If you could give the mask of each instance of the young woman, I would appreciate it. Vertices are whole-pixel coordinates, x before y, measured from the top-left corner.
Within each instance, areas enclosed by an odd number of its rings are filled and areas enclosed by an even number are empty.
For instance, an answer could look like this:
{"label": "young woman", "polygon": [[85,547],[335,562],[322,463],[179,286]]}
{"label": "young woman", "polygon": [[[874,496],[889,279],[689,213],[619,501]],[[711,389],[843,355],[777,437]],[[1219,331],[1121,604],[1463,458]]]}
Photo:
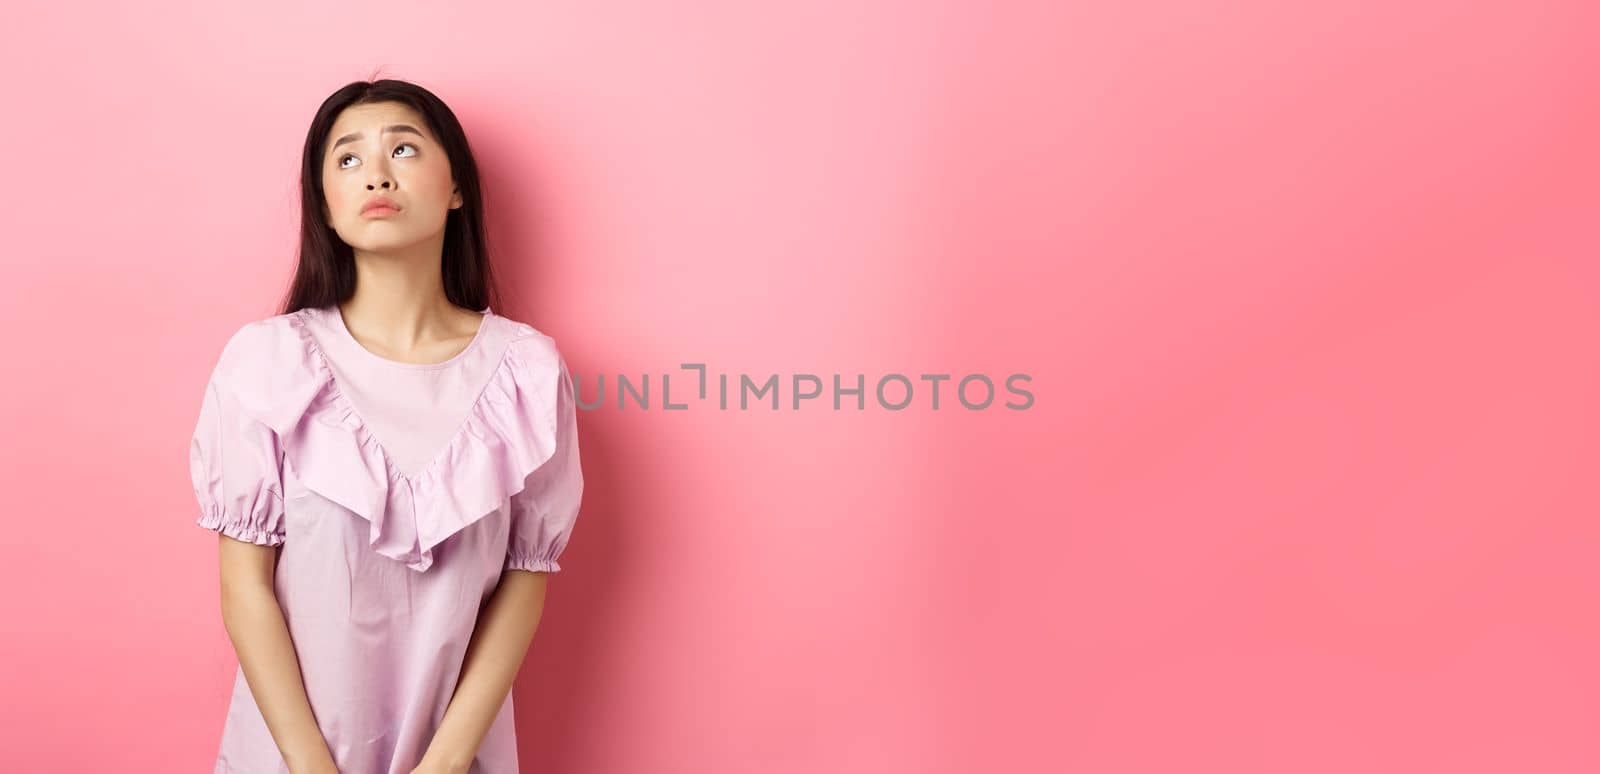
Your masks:
{"label": "young woman", "polygon": [[547,581],[574,527],[582,491],[573,389],[564,359],[550,336],[499,313],[485,245],[478,172],[455,114],[432,93],[408,82],[379,80],[349,84],[323,102],[306,136],[301,174],[302,227],[298,268],[282,313],[243,324],[225,344],[207,385],[191,447],[191,468],[201,526],[219,533],[223,621],[241,662],[214,770],[242,774],[417,774],[444,772],[507,774],[518,770],[510,688],[541,617]]}

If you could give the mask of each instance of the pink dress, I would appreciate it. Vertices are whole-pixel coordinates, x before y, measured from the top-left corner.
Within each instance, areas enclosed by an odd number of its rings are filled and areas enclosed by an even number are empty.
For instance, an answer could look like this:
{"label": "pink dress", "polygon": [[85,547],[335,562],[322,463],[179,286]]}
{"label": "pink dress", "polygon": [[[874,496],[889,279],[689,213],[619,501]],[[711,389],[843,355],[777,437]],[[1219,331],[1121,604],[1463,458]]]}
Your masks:
{"label": "pink dress", "polygon": [[[226,342],[206,388],[189,455],[200,526],[249,543],[280,546],[273,584],[297,653],[310,704],[340,772],[347,774],[407,774],[420,761],[449,704],[479,612],[505,569],[552,573],[572,531],[583,490],[573,390],[564,359],[549,335],[488,310],[468,348],[442,364],[408,364],[386,359],[362,347],[348,331],[336,305],[251,321]],[[281,774],[289,772],[239,668],[214,772]],[[470,769],[475,774],[513,774],[518,771],[512,701],[508,694]]]}

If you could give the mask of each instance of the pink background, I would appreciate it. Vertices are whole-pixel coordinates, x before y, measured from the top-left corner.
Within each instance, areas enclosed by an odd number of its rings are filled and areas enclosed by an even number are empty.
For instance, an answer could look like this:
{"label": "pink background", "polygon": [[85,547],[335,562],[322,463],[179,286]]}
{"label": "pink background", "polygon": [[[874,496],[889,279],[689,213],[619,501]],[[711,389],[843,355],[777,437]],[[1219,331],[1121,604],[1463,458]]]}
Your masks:
{"label": "pink background", "polygon": [[595,410],[580,416],[589,488],[579,525],[515,694],[527,772],[1104,772],[1593,771],[1600,767],[1600,498],[1597,494],[1600,289],[1600,29],[1594,4],[1581,2],[853,3],[355,4],[10,6],[1,48],[7,275],[0,285],[0,322],[10,334],[4,396],[0,768],[19,771],[207,772],[236,662],[218,614],[215,537],[196,527],[185,452],[207,371],[229,331],[273,311],[292,269],[297,152],[315,107],[331,90],[376,71],[435,89],[466,124],[487,183],[493,244],[515,300],[501,310],[554,334],[577,375],[661,373],[698,360],[719,374],[1031,373],[1034,409],[968,412],[942,393],[940,410]]}

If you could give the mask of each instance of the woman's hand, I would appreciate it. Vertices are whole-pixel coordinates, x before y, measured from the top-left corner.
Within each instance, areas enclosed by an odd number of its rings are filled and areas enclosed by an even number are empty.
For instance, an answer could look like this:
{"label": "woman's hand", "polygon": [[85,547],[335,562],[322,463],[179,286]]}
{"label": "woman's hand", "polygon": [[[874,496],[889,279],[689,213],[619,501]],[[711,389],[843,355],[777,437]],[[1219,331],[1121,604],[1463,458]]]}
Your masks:
{"label": "woman's hand", "polygon": [[409,774],[468,774],[471,763],[455,765],[442,763],[425,758]]}

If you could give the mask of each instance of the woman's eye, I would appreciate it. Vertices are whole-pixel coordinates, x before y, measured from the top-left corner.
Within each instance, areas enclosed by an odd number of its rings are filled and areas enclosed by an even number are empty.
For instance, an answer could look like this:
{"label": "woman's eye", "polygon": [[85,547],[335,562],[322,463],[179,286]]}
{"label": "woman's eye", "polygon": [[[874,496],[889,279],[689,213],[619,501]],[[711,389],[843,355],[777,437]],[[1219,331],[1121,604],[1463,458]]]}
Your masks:
{"label": "woman's eye", "polygon": [[[410,148],[412,152],[402,157],[411,157],[416,155],[420,152],[417,147],[409,143],[402,143],[396,147],[396,152],[403,148]],[[338,163],[339,168],[343,169],[348,167],[344,162],[347,160],[357,158],[352,154],[347,154],[339,158]]]}

